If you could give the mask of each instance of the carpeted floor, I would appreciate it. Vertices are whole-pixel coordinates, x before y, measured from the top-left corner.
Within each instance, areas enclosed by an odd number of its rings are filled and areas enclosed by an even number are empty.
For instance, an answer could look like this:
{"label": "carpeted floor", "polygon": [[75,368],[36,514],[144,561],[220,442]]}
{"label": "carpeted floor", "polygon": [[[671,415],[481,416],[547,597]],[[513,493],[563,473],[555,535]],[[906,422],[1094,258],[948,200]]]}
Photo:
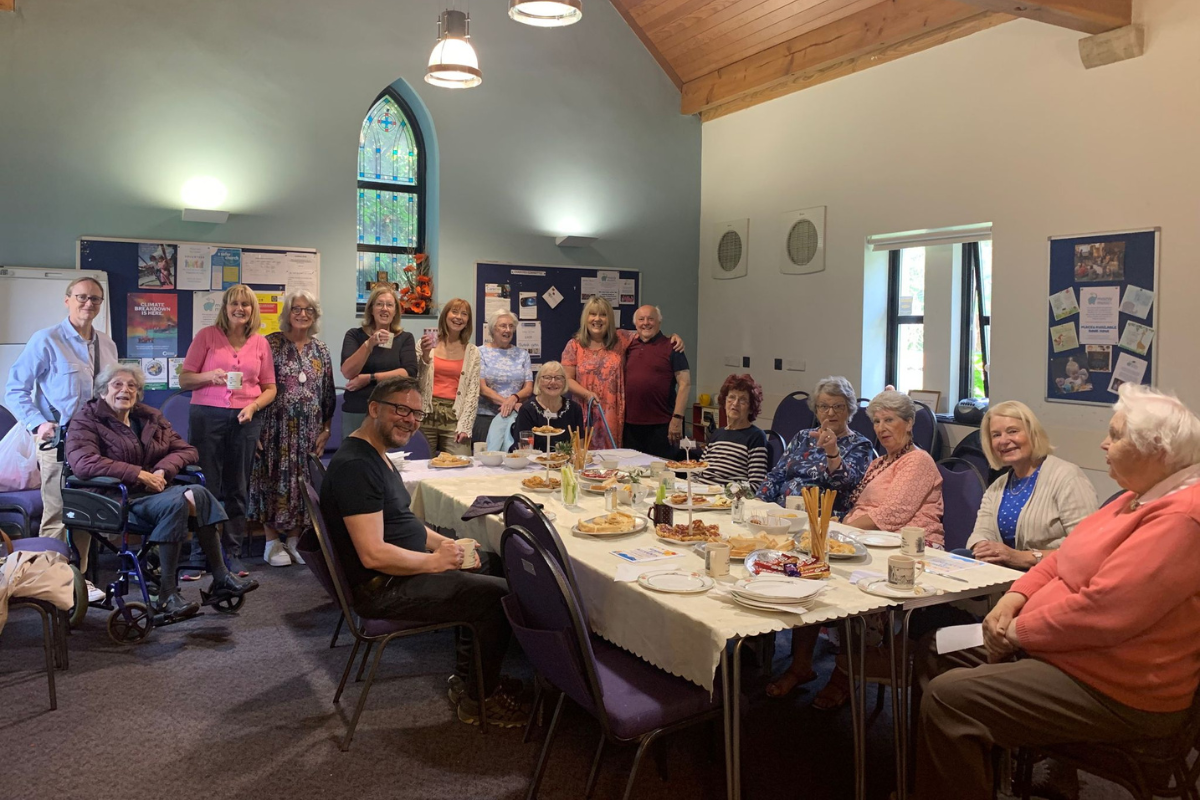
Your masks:
{"label": "carpeted floor", "polygon": [[[339,707],[330,702],[351,646],[345,633],[337,649],[327,647],[337,616],[306,567],[263,568],[253,573],[263,585],[235,617],[210,612],[191,621],[155,630],[147,642],[134,648],[112,645],[105,632],[105,612],[94,609],[70,638],[70,670],[58,673],[58,711],[48,711],[38,619],[31,611],[14,612],[0,642],[0,797],[5,800],[142,798],[518,798],[523,797],[538,751],[538,741],[523,745],[521,731],[492,729],[485,735],[456,719],[443,690],[452,662],[452,634],[438,633],[390,645],[349,753],[337,749],[361,686],[349,687]],[[811,688],[783,702],[766,700],[758,680],[752,687],[743,748],[745,798],[851,798],[851,743],[848,710],[824,714],[810,710]],[[725,784],[719,727],[701,726],[668,738],[665,758],[670,780],[662,782],[652,758],[643,763],[634,793],[637,798],[702,800],[724,798]],[[568,704],[540,797],[580,798],[599,734],[596,722]],[[885,799],[893,786],[890,713],[885,707],[868,732],[868,797]],[[594,798],[620,798],[634,751],[609,747]],[[1116,787],[1085,782],[1084,799],[1125,797]],[[528,680],[528,667],[515,651],[505,671]],[[196,584],[187,584],[184,595],[197,597]]]}

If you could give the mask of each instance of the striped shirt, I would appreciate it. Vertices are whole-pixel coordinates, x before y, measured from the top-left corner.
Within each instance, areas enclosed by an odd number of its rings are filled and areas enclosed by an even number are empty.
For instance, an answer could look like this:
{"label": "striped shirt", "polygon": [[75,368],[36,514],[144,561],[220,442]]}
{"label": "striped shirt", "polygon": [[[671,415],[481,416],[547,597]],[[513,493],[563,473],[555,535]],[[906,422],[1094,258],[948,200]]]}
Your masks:
{"label": "striped shirt", "polygon": [[733,481],[748,481],[755,492],[766,477],[768,460],[767,442],[764,432],[751,424],[748,428],[735,430],[719,429],[710,436],[703,452],[702,459],[708,462],[708,467],[701,475],[702,480],[712,483],[725,483]]}

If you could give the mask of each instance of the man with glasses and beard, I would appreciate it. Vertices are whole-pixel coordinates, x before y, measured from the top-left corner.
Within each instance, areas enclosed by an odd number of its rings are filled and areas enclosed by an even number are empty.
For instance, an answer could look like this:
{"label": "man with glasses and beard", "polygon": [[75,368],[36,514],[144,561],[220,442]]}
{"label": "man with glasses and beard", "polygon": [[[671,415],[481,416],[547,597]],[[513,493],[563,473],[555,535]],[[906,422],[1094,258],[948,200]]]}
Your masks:
{"label": "man with glasses and beard", "polygon": [[[92,277],[81,277],[70,282],[66,288],[64,303],[69,314],[62,322],[34,333],[11,370],[7,382],[4,402],[19,422],[32,433],[37,441],[43,506],[40,535],[66,541],[61,490],[62,459],[60,447],[42,448],[44,444],[61,437],[61,429],[92,396],[94,379],[104,368],[117,364],[117,347],[108,335],[92,326],[104,303],[103,288]],[[85,531],[77,531],[73,538],[80,555],[80,571],[87,572],[90,537]],[[103,600],[105,594],[87,582],[89,602]]]}
{"label": "man with glasses and beard", "polygon": [[[529,712],[519,699],[520,685],[499,675],[511,633],[500,603],[509,590],[503,577],[490,573],[488,554],[481,552],[479,570],[463,571],[463,550],[456,542],[429,529],[410,509],[411,497],[385,453],[406,444],[423,420],[420,384],[416,377],[398,377],[379,382],[369,397],[367,415],[359,428],[345,438],[328,467],[320,495],[323,517],[352,589],[354,609],[363,616],[430,623],[456,621],[471,622],[478,633],[484,677],[487,723],[503,727],[524,726]],[[480,708],[472,673],[471,631],[458,629],[456,670],[449,680],[449,696],[461,721],[479,725]]]}

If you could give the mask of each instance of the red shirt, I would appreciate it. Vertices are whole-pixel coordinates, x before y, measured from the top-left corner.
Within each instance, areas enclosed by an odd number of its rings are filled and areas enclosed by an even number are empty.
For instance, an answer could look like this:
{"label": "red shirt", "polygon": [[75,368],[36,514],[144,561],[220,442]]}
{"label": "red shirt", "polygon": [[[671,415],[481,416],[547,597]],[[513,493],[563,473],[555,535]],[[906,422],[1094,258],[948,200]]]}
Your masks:
{"label": "red shirt", "polygon": [[1195,485],[1128,511],[1131,494],[1125,494],[1081,521],[1059,548],[1011,587],[1029,598],[1016,619],[1018,637],[1024,651],[1055,666],[1107,696],[1133,708],[1154,712],[1172,712],[1189,708],[1200,677],[1200,531],[1200,485]]}
{"label": "red shirt", "polygon": [[648,342],[635,335],[627,348],[625,370],[626,424],[649,425],[669,423],[673,415],[676,390],[675,383],[675,373],[690,368],[685,355],[674,351],[671,341],[660,332]]}

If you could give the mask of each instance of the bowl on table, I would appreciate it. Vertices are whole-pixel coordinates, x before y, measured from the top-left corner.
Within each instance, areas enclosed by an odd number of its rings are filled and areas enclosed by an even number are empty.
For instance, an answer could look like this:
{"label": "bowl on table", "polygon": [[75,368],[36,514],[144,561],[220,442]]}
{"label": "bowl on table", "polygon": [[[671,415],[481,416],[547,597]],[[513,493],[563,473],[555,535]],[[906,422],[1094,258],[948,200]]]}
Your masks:
{"label": "bowl on table", "polygon": [[502,460],[502,465],[507,468],[514,469],[524,469],[529,463],[529,459],[524,453],[510,453],[505,455]]}
{"label": "bowl on table", "polygon": [[482,465],[491,467],[500,466],[504,461],[506,453],[498,451],[488,451],[478,454],[478,460]]}
{"label": "bowl on table", "polygon": [[746,525],[755,533],[763,533],[771,535],[784,535],[791,532],[792,520],[772,515],[754,514],[747,518]]}

